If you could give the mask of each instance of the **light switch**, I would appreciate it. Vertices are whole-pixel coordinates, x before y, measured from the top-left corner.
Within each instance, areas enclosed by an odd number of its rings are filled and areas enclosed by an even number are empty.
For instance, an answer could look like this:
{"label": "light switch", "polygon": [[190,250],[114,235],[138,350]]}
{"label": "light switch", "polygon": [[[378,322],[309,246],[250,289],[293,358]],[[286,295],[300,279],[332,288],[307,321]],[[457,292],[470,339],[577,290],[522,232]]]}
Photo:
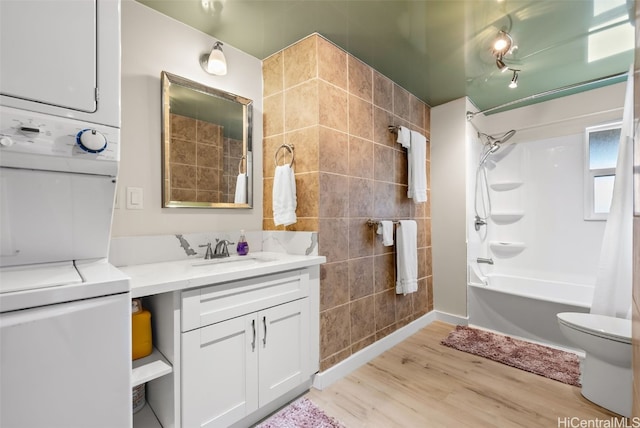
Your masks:
{"label": "light switch", "polygon": [[135,187],[126,187],[127,200],[126,205],[127,209],[143,209],[143,189]]}

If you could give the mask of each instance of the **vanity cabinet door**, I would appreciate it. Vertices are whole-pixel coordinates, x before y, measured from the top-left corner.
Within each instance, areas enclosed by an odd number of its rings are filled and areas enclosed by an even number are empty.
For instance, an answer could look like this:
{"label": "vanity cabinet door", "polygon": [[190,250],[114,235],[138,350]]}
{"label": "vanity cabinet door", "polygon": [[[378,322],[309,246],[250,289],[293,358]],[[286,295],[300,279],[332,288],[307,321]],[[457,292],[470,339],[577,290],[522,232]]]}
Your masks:
{"label": "vanity cabinet door", "polygon": [[227,427],[302,384],[310,378],[309,317],[309,298],[304,298],[182,333],[182,426],[186,428],[197,427]]}
{"label": "vanity cabinet door", "polygon": [[183,427],[227,427],[258,408],[257,362],[258,354],[258,337],[256,314],[253,313],[187,332],[183,334],[182,354],[182,411]]}
{"label": "vanity cabinet door", "polygon": [[265,405],[303,383],[309,376],[309,321],[308,298],[304,298],[258,312],[259,338],[259,406]]}

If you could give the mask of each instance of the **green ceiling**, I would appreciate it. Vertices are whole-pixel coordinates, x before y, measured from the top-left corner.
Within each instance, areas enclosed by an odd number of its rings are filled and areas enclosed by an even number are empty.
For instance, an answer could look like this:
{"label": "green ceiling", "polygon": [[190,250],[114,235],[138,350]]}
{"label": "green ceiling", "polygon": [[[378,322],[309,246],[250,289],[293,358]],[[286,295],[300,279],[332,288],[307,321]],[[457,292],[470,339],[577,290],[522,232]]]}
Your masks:
{"label": "green ceiling", "polygon": [[[467,95],[481,111],[547,91],[626,72],[633,61],[633,29],[628,19],[628,9],[634,0],[341,0],[137,0],[142,3],[204,32],[261,60],[316,31],[393,80],[432,106],[438,105]],[[514,89],[507,88],[513,73],[499,73],[490,50],[491,42],[500,29],[510,32],[518,48],[504,60],[511,68],[520,69],[518,87]],[[599,45],[602,58],[590,60],[588,52]],[[568,94],[564,92],[535,101]],[[605,84],[623,80],[618,78],[609,80]],[[229,72],[233,74],[233,64],[229,64]],[[579,89],[588,89],[594,85],[588,85]]]}

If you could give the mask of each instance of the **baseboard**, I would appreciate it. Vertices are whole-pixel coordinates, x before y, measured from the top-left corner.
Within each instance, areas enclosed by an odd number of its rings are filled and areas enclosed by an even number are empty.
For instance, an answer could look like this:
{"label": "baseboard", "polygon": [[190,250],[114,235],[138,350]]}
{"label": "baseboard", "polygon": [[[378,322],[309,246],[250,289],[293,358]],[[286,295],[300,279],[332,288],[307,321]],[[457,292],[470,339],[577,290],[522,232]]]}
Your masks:
{"label": "baseboard", "polygon": [[426,326],[437,320],[453,324],[467,325],[469,319],[442,312],[432,311],[426,314],[369,346],[361,350],[327,370],[315,375],[313,383],[314,388],[321,390],[329,386],[336,381],[346,376],[361,366],[367,363],[385,351],[396,345]]}
{"label": "baseboard", "polygon": [[450,324],[457,325],[468,325],[468,321],[469,321],[468,317],[461,317],[461,316],[439,311],[432,311],[436,313],[436,319]]}

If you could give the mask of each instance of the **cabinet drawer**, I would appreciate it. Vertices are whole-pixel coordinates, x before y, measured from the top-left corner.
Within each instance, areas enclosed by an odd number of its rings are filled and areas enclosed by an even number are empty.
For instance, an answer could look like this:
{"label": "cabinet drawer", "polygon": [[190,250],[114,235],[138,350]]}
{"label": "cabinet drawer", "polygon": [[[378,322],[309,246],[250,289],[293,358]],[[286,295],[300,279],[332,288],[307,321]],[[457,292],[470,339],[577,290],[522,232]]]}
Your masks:
{"label": "cabinet drawer", "polygon": [[308,296],[309,292],[309,274],[305,271],[293,271],[238,281],[222,283],[182,292],[182,328],[183,332],[229,319]]}

